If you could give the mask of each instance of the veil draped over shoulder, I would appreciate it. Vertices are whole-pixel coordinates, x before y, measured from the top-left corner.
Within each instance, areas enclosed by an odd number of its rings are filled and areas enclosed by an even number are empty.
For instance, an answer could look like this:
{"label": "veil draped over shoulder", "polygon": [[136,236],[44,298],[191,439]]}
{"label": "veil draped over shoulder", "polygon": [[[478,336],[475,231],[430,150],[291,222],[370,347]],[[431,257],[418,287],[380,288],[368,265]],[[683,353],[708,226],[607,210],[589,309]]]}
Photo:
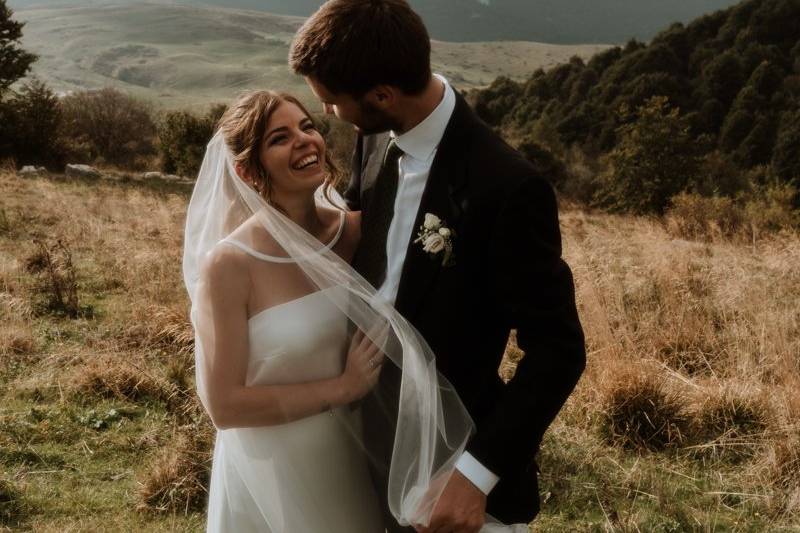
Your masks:
{"label": "veil draped over shoulder", "polygon": [[[360,329],[387,355],[384,365],[392,365],[400,378],[400,389],[383,390],[380,383],[370,394],[373,398],[383,398],[399,408],[384,413],[395,433],[389,464],[372,465],[388,472],[388,503],[391,512],[401,525],[427,524],[436,501],[474,429],[473,422],[452,386],[436,370],[434,354],[416,329],[390,305],[376,296],[376,290],[339,256],[267,202],[236,175],[230,152],[220,131],[209,143],[188,209],[183,264],[184,279],[191,301],[191,317],[195,332],[196,384],[200,400],[208,408],[206,381],[207,364],[203,351],[213,334],[202,334],[201,328],[207,328],[210,304],[201,289],[200,267],[205,255],[253,216],[269,237],[270,249],[264,249],[263,240],[253,239],[247,245],[267,256],[280,258],[277,264],[295,269],[293,279],[302,279],[305,294],[320,292],[347,317],[350,330]],[[282,510],[271,508],[277,498],[258,497],[266,493],[282,490],[255,459],[259,444],[251,429],[218,430],[217,440],[224,439],[225,452],[233,461],[244,487],[236,490],[248,493],[264,518],[279,516]],[[351,433],[359,438],[371,429],[353,427]],[[370,461],[382,461],[370,453],[368,443],[361,442]],[[352,425],[354,419],[333,414],[343,424]],[[327,202],[319,192],[314,196],[319,203]],[[239,232],[236,239],[247,239],[247,232]],[[270,529],[280,531],[280,524],[271,524]],[[314,508],[303,511],[313,514]]]}

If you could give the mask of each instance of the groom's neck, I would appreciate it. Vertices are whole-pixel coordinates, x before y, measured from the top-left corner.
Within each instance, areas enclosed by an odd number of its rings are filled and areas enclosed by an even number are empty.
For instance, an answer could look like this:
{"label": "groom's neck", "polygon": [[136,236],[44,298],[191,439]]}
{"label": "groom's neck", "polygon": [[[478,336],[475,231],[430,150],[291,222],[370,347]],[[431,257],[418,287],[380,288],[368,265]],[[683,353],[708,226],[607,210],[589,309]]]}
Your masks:
{"label": "groom's neck", "polygon": [[404,96],[399,107],[400,112],[397,118],[401,129],[394,132],[398,134],[403,134],[412,129],[428,117],[440,103],[444,97],[445,85],[439,78],[432,76],[428,84],[421,94],[410,96]]}

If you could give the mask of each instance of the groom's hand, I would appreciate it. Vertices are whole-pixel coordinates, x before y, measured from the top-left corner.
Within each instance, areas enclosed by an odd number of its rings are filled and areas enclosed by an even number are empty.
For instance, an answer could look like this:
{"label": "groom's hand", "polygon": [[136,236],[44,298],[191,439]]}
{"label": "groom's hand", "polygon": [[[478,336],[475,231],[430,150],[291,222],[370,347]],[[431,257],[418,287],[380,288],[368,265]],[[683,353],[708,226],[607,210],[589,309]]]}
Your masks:
{"label": "groom's hand", "polygon": [[418,526],[416,530],[420,533],[478,533],[485,522],[486,495],[457,470],[455,470],[443,491],[433,511],[429,527]]}

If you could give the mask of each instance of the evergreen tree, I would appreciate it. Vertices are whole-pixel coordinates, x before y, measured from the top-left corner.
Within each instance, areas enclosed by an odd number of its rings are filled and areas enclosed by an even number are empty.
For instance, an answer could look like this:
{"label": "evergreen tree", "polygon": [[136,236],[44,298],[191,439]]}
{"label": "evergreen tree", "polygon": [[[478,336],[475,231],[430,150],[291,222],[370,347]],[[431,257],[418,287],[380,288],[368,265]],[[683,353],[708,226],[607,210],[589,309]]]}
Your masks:
{"label": "evergreen tree", "polygon": [[37,59],[35,55],[23,50],[19,45],[24,24],[12,19],[13,12],[8,7],[5,0],[0,0],[0,100],[11,85],[26,75],[32,63]]}
{"label": "evergreen tree", "polygon": [[0,159],[14,158],[19,136],[15,134],[21,118],[15,109],[13,99],[8,99],[8,93],[14,94],[9,90],[11,85],[26,75],[32,63],[36,60],[36,56],[23,50],[19,45],[23,24],[12,19],[13,12],[7,7],[6,0],[0,0]]}
{"label": "evergreen tree", "polygon": [[23,87],[9,102],[15,116],[13,123],[13,152],[18,165],[37,164],[43,164],[51,168],[59,168],[63,166],[63,152],[59,137],[61,122],[61,111],[58,99],[52,91],[42,82],[35,79]]}
{"label": "evergreen tree", "polygon": [[[697,180],[700,161],[697,144],[690,134],[690,127],[685,117],[681,117],[677,108],[670,109],[667,99],[663,97],[654,97],[638,108],[636,119],[631,122],[624,116],[622,120],[626,123],[617,129],[618,143],[608,156],[608,169],[602,178],[605,184],[598,202],[614,209],[639,213],[661,213],[668,204],[671,197],[686,189]],[[629,114],[628,109],[622,109],[621,114]]]}
{"label": "evergreen tree", "polygon": [[772,164],[775,174],[785,181],[793,180],[796,184],[800,184],[800,110],[784,113],[778,133],[775,148],[773,153]]}
{"label": "evergreen tree", "polygon": [[559,188],[563,186],[566,175],[566,170],[563,163],[554,157],[552,153],[540,145],[531,138],[525,138],[517,148],[536,170],[538,174],[550,182],[555,188]]}
{"label": "evergreen tree", "polygon": [[[776,149],[778,123],[781,115],[800,106],[800,49],[797,30],[800,25],[800,0],[745,0],[735,6],[700,18],[684,26],[675,23],[647,44],[634,41],[598,54],[586,62],[574,60],[546,71],[538,70],[524,83],[499,78],[490,88],[472,94],[472,102],[483,119],[513,139],[523,139],[534,132],[535,124],[545,115],[556,129],[561,145],[579,147],[588,154],[609,153],[619,142],[617,129],[622,122],[616,112],[622,105],[635,109],[653,96],[666,96],[671,105],[680,109],[691,126],[690,134],[698,145],[723,152],[745,170],[770,161]],[[792,146],[785,145],[774,161],[792,161]]]}

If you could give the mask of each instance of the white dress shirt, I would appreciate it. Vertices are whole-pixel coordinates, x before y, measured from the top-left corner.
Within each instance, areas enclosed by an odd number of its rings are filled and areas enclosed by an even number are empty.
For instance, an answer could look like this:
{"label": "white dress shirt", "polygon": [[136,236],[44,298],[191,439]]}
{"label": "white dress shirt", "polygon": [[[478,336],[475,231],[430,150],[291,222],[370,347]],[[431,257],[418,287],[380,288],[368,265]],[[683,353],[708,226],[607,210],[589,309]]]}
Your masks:
{"label": "white dress shirt", "polygon": [[[385,280],[378,291],[378,295],[389,302],[395,303],[408,245],[414,230],[414,224],[433,161],[447,125],[455,108],[456,100],[454,91],[445,78],[436,74],[436,78],[444,84],[444,94],[442,100],[429,116],[412,129],[401,135],[391,134],[399,148],[404,152],[399,161],[399,177],[394,209],[394,215],[389,227],[387,239],[387,272]],[[499,480],[497,476],[481,464],[467,451],[456,462],[456,468],[485,494],[489,493]]]}

